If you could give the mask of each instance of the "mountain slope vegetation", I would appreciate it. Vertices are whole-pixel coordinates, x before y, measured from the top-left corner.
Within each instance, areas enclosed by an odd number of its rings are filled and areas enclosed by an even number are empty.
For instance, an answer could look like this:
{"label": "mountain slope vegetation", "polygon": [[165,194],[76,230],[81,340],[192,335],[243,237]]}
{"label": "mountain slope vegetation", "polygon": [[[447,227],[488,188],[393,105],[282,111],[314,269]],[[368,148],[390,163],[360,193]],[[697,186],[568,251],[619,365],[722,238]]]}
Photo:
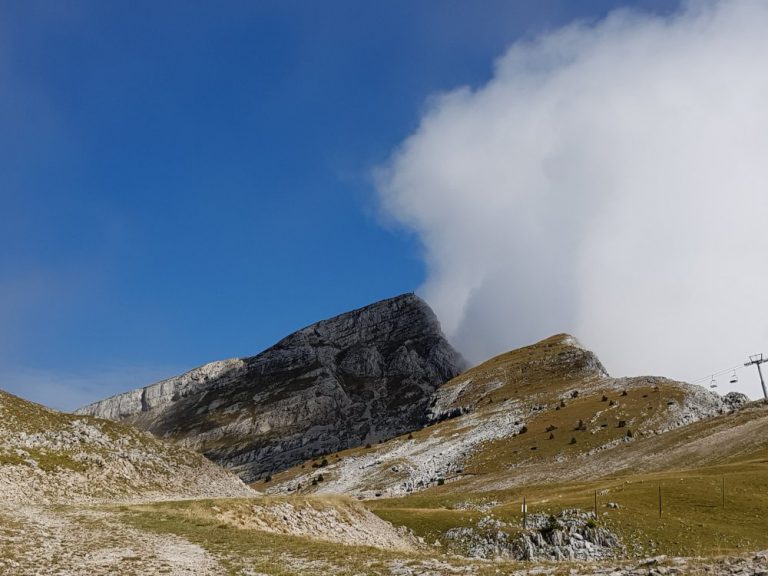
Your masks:
{"label": "mountain slope vegetation", "polygon": [[[276,476],[272,491],[286,492],[291,490],[352,493],[367,497],[404,495],[448,483],[457,490],[484,491],[566,477],[574,480],[596,478],[623,470],[651,468],[643,454],[655,452],[655,442],[671,431],[731,411],[735,404],[704,388],[657,377],[611,378],[597,357],[569,335],[558,335],[527,347],[504,354],[471,369],[438,388],[429,407],[432,424],[423,429],[368,448],[343,451]],[[321,466],[323,482],[315,482]],[[662,468],[666,465],[657,457],[655,466]]]}
{"label": "mountain slope vegetation", "polygon": [[152,437],[129,426],[88,416],[64,414],[0,391],[0,493],[5,504],[37,504],[159,499],[214,496],[245,496],[253,493],[235,476],[223,470],[198,454]]}
{"label": "mountain slope vegetation", "polygon": [[706,389],[658,377],[612,378],[597,357],[569,335],[561,334],[492,359],[435,387],[419,406],[421,425],[392,438],[371,437],[366,445],[315,453],[313,458],[253,483],[256,493],[203,457],[123,424],[83,415],[65,415],[0,393],[0,488],[8,498],[0,510],[0,573],[39,574],[41,562],[67,574],[277,575],[300,574],[399,575],[586,574],[727,574],[768,572],[768,554],[744,554],[768,548],[768,408],[735,393],[722,397]]}

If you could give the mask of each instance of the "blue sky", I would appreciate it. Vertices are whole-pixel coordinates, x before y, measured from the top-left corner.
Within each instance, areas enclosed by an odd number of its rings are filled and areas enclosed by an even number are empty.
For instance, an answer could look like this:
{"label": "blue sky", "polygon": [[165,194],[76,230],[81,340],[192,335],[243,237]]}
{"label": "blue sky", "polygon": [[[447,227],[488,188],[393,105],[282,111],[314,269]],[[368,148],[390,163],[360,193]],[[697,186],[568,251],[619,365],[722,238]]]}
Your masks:
{"label": "blue sky", "polygon": [[674,2],[549,1],[229,2],[37,2],[0,1],[0,207],[0,388],[65,409],[216,359],[257,353],[291,331],[321,318],[419,287],[425,276],[418,239],[379,217],[371,174],[416,127],[429,95],[463,85],[477,86],[490,78],[494,60],[513,42],[578,19],[597,20],[616,7],[633,6],[650,12],[673,10]]}

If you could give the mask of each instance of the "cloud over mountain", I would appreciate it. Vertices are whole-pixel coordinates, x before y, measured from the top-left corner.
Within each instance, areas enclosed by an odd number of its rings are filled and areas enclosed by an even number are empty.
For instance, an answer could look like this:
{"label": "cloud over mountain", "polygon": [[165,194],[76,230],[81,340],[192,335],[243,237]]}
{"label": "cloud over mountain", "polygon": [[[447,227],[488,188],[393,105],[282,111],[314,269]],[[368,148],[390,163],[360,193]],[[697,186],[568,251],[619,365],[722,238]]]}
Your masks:
{"label": "cloud over mountain", "polygon": [[[745,355],[768,345],[768,323],[764,322],[768,284],[768,69],[763,58],[768,51],[768,4],[759,0],[689,2],[673,16],[662,17],[621,10],[596,23],[577,23],[513,45],[497,60],[492,78],[483,86],[458,88],[431,98],[417,130],[403,142],[379,173],[378,186],[384,211],[420,236],[429,275],[421,291],[438,314],[449,337],[474,362],[556,332],[571,331],[600,353],[613,374],[657,373],[689,379],[743,360]],[[753,374],[744,372],[743,387],[753,397],[760,391]]]}

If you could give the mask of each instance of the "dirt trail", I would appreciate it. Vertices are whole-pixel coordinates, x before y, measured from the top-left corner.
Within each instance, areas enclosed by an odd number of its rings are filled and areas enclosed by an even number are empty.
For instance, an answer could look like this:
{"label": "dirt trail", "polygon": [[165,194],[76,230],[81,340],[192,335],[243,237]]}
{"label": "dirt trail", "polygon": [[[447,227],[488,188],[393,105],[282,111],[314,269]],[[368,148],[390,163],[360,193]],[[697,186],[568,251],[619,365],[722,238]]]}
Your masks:
{"label": "dirt trail", "polygon": [[0,574],[47,576],[97,576],[117,574],[128,576],[163,574],[173,576],[218,576],[226,573],[223,567],[202,548],[177,536],[141,532],[124,525],[110,512],[90,509],[66,510],[26,507],[28,508],[0,508]]}

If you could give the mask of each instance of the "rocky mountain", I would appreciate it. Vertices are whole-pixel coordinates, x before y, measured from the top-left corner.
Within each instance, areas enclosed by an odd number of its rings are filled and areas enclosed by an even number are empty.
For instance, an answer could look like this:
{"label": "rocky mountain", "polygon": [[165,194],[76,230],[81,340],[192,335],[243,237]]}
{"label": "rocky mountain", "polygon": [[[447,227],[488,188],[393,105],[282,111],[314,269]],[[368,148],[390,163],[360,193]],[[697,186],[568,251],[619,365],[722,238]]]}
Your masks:
{"label": "rocky mountain", "polygon": [[134,500],[203,497],[245,496],[256,494],[236,477],[195,453],[162,441],[128,426],[88,416],[76,416],[60,413],[0,391],[0,499],[3,505],[28,504],[129,501]]}
{"label": "rocky mountain", "polygon": [[170,379],[86,406],[77,412],[123,421],[161,437],[174,439],[238,473],[249,482],[316,456],[368,443],[373,444],[424,426],[430,401],[437,387],[460,373],[465,363],[443,336],[437,318],[427,304],[413,294],[405,294],[311,325],[289,336],[256,356],[215,362]]}
{"label": "rocky mountain", "polygon": [[[589,479],[629,469],[663,469],[671,465],[659,448],[666,438],[682,439],[671,432],[734,411],[747,402],[746,396],[733,393],[723,397],[705,388],[658,377],[611,378],[597,356],[569,335],[562,334],[488,360],[437,388],[429,406],[430,425],[423,429],[370,448],[345,451],[321,466],[295,468],[277,476],[270,492],[338,492],[370,498],[380,496],[398,497],[449,483],[458,490],[477,491],[494,490],[530,483],[550,481],[554,478]],[[324,481],[316,481],[321,472]]]}
{"label": "rocky mountain", "polygon": [[[588,574],[761,574],[766,572],[768,552],[743,554],[768,547],[766,516],[768,471],[768,406],[733,392],[722,397],[707,389],[658,377],[612,378],[596,355],[569,335],[561,334],[494,358],[439,385],[408,383],[422,390],[412,430],[391,439],[322,454],[279,473],[253,491],[203,457],[128,426],[84,415],[63,415],[0,393],[0,574],[66,573],[71,574],[357,574]],[[384,402],[383,394],[398,393],[382,375],[398,374],[393,358],[409,357],[408,366],[423,367],[435,355],[458,359],[436,330],[429,345],[396,320],[403,313],[423,327],[430,315],[415,299],[372,319],[368,308],[354,313],[347,323],[334,319],[299,332],[258,357],[216,363],[102,404],[104,412],[132,422],[145,417],[163,423],[182,404],[178,418],[204,416],[195,432],[213,447],[245,445],[254,438],[219,435],[220,445],[205,436],[206,431],[238,432],[237,422],[268,422],[279,433],[303,435],[314,449],[326,447],[315,439],[334,437],[364,421],[369,432],[358,443],[392,431],[370,413],[352,411],[361,394],[396,423],[410,414],[406,406]],[[322,406],[330,389],[340,411],[327,410],[325,426],[288,419],[287,410],[313,415],[293,399]],[[367,376],[351,379],[347,356],[357,354],[352,366]],[[280,364],[286,358],[318,358],[308,372],[306,360]],[[406,353],[391,352],[392,333]],[[414,375],[402,366],[400,388]],[[259,446],[278,446],[266,432]],[[92,502],[121,502],[121,506],[90,506]],[[294,375],[276,383],[277,373]],[[256,364],[264,368],[248,377]]]}

